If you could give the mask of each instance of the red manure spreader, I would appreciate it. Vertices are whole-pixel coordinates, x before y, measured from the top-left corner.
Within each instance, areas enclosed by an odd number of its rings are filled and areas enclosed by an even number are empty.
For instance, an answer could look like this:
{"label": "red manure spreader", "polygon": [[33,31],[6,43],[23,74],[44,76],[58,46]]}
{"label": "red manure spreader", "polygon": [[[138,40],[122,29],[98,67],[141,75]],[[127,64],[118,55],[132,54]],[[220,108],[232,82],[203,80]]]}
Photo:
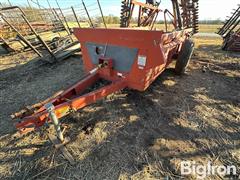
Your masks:
{"label": "red manure spreader", "polygon": [[[12,119],[17,119],[16,128],[22,133],[28,132],[36,129],[46,124],[46,122],[52,122],[55,126],[58,138],[62,141],[64,141],[59,122],[59,119],[92,103],[113,93],[126,88],[142,91],[146,90],[151,84],[168,66],[174,59],[177,59],[175,69],[177,74],[183,74],[188,64],[194,49],[194,44],[191,39],[191,35],[196,31],[196,26],[191,26],[182,19],[190,19],[193,14],[189,13],[189,17],[186,17],[186,11],[191,12],[195,6],[196,1],[187,1],[188,3],[181,3],[173,0],[173,17],[172,22],[174,30],[170,32],[169,31],[157,30],[151,28],[155,18],[153,18],[149,9],[158,13],[163,12],[159,7],[160,4],[155,2],[139,3],[132,1],[131,8],[134,4],[140,6],[140,9],[150,13],[147,17],[152,16],[152,21],[147,24],[151,29],[133,28],[128,27],[122,28],[75,28],[74,33],[81,45],[82,57],[86,74],[80,81],[69,88],[42,102],[26,108],[19,112],[12,115]],[[86,92],[87,89],[98,82],[100,80],[104,80],[109,83],[99,88]],[[125,15],[123,21],[128,21]],[[126,13],[126,7],[123,12]],[[126,6],[130,4],[125,3]]]}

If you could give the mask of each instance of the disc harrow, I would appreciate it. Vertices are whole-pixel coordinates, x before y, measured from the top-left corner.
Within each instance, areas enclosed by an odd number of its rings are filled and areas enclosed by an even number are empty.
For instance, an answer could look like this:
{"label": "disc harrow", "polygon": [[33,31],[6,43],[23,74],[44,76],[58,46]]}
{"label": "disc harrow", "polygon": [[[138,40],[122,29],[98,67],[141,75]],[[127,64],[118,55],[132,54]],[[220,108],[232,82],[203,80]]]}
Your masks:
{"label": "disc harrow", "polygon": [[121,11],[120,23],[120,27],[125,28],[130,26],[131,21],[133,14],[133,12],[136,6],[139,6],[138,19],[137,17],[138,21],[137,26],[140,27],[153,26],[157,18],[158,14],[160,11],[160,9],[158,7],[160,3],[155,1],[156,0],[147,0],[146,3],[144,3],[134,0],[122,0]]}
{"label": "disc harrow", "polygon": [[240,26],[239,28],[240,20],[240,5],[238,5],[238,8],[234,10],[233,9],[232,16],[231,16],[227,18],[224,24],[219,30],[217,33],[218,34],[222,36],[224,41],[223,42],[222,49],[224,50],[231,51],[235,51],[239,52],[240,50]]}
{"label": "disc harrow", "polygon": [[[156,20],[158,15],[161,10],[157,7],[159,7],[160,3],[155,0],[147,0],[145,4],[134,0],[122,0],[121,11],[120,23],[120,27],[124,28],[129,27],[132,19],[133,13],[135,6],[139,5],[139,10],[137,19],[138,19],[137,27],[142,27],[153,26]],[[181,28],[185,29],[188,28],[192,28],[192,34],[198,33],[199,29],[199,0],[181,0],[180,2],[176,0],[172,0],[173,8],[173,14],[167,10],[165,10],[165,13],[170,13],[174,20],[173,25],[174,23],[175,28]]]}
{"label": "disc harrow", "polygon": [[181,0],[181,2],[180,6],[182,11],[181,15],[183,19],[183,26],[186,28],[192,28],[193,35],[199,32],[199,0]]}

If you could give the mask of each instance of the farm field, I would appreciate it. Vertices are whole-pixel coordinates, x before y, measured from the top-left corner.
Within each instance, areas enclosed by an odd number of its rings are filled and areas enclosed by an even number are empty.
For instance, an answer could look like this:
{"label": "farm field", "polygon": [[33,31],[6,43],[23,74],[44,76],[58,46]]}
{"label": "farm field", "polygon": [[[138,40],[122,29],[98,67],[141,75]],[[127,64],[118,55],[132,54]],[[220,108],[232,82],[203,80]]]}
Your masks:
{"label": "farm field", "polygon": [[[177,179],[181,178],[179,166],[180,161],[189,160],[204,163],[210,161],[220,165],[232,164],[240,168],[240,134],[239,130],[240,122],[240,62],[237,54],[221,51],[222,38],[210,37],[195,37],[196,48],[187,73],[182,76],[176,76],[173,71],[174,63],[153,83],[147,91],[141,92],[126,90],[116,93],[63,119],[61,123],[66,125],[65,135],[69,136],[71,140],[67,147],[77,163],[73,167],[66,161],[58,151],[54,149],[48,140],[44,130],[23,136],[18,136],[9,115],[27,106],[43,100],[60,90],[65,88],[78,81],[84,73],[81,57],[77,55],[56,64],[50,65],[40,61],[30,53],[1,57],[0,62],[0,105],[1,109],[0,118],[0,179],[131,179]],[[200,25],[201,32],[216,32],[217,26],[206,26]],[[208,179],[223,179],[219,175]],[[189,179],[196,179],[192,175]]]}
{"label": "farm field", "polygon": [[[202,33],[214,33],[218,31],[218,27],[219,28],[223,25],[219,24],[221,25],[211,24],[200,24],[199,27],[199,32]],[[165,29],[165,25],[163,24],[157,24],[154,26],[158,29],[162,29],[163,30]],[[76,27],[78,26],[77,23],[73,22],[68,22],[69,27]],[[112,27],[119,27],[119,24],[108,24],[107,26],[111,28]],[[81,27],[88,27],[89,25],[85,23],[80,23]],[[172,25],[170,25],[169,24],[170,30]],[[102,27],[105,27],[103,26],[105,25],[101,24]],[[134,27],[134,24],[133,25]]]}
{"label": "farm field", "polygon": [[[208,24],[199,24],[199,32],[202,33],[214,33],[218,31],[218,27],[219,28],[223,25]],[[165,29],[165,26],[163,24],[159,25],[160,24],[156,25],[156,27],[161,29]]]}

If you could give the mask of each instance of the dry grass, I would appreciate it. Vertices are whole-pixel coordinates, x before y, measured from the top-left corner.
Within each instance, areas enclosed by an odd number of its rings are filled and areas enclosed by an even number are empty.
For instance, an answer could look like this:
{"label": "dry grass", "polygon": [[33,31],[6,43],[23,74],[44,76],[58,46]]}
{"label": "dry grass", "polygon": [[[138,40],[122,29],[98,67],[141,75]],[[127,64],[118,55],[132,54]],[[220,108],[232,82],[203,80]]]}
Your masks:
{"label": "dry grass", "polygon": [[215,33],[219,30],[218,29],[222,27],[224,25],[214,25],[208,24],[210,25],[206,24],[200,24],[199,27],[199,32],[206,33]]}
{"label": "dry grass", "polygon": [[[76,164],[72,166],[67,163],[60,153],[52,148],[45,135],[41,134],[43,131],[21,137],[15,138],[15,130],[8,116],[22,107],[44,99],[59,90],[77,81],[83,71],[82,63],[79,57],[72,58],[55,65],[51,66],[34,61],[27,62],[16,56],[10,57],[9,63],[18,63],[13,66],[9,66],[5,63],[6,68],[0,71],[1,80],[0,91],[1,96],[0,133],[0,179],[8,179],[127,179],[160,179],[164,178],[175,179],[181,178],[179,164],[180,160],[192,160],[203,163],[211,161],[215,164],[233,164],[239,167],[240,147],[239,135],[240,115],[239,101],[240,97],[239,90],[240,86],[239,81],[239,59],[234,57],[233,53],[227,53],[220,50],[221,39],[196,38],[196,51],[187,73],[181,77],[175,76],[171,69],[165,71],[151,86],[147,91],[142,93],[128,90],[122,91],[110,96],[105,99],[87,107],[82,110],[63,119],[62,123],[67,125],[66,133],[71,139],[71,143],[67,147],[76,160]],[[221,179],[222,177],[215,176],[208,179]],[[194,175],[188,179],[195,179]]]}
{"label": "dry grass", "polygon": [[[204,24],[200,24],[199,27],[199,32],[202,33],[214,33],[218,31],[218,28],[222,27],[222,25],[216,25],[212,24],[214,25],[208,24],[210,25]],[[157,24],[156,27],[160,29],[165,29],[165,26],[162,24]]]}

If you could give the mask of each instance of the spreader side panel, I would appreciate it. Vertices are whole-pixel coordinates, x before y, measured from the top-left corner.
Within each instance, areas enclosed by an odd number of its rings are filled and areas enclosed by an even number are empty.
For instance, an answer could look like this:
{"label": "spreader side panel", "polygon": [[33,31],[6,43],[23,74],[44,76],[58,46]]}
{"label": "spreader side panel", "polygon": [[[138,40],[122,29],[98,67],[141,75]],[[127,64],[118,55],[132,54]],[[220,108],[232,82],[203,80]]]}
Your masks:
{"label": "spreader side panel", "polygon": [[120,46],[105,44],[100,44],[88,42],[85,44],[92,62],[95,66],[96,65],[99,63],[99,58],[102,57],[111,57],[113,61],[113,66],[115,71],[116,70],[122,72],[130,72],[131,69],[138,52],[138,49],[136,48],[131,48]]}

